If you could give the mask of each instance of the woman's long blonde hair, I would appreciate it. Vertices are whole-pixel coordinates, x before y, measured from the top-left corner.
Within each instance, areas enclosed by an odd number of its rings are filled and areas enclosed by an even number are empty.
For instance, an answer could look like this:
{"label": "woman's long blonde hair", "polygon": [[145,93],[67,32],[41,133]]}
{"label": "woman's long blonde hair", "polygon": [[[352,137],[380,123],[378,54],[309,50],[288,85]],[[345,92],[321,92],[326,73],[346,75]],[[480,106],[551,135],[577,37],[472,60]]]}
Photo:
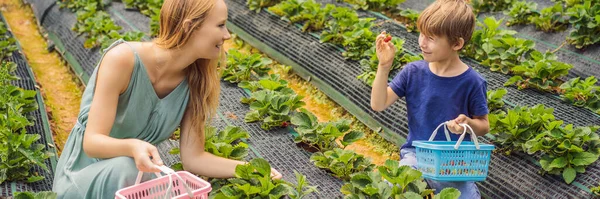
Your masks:
{"label": "woman's long blonde hair", "polygon": [[[187,79],[190,90],[189,106],[192,112],[191,123],[191,128],[196,130],[203,141],[204,136],[205,123],[210,120],[215,113],[219,103],[220,87],[220,69],[225,68],[225,52],[222,47],[219,59],[210,60],[206,59],[198,59],[187,67]],[[178,48],[184,45],[189,39],[194,30],[201,26],[208,15],[215,5],[215,0],[165,0],[160,12],[160,27],[158,35],[154,41],[158,46],[168,49]]]}

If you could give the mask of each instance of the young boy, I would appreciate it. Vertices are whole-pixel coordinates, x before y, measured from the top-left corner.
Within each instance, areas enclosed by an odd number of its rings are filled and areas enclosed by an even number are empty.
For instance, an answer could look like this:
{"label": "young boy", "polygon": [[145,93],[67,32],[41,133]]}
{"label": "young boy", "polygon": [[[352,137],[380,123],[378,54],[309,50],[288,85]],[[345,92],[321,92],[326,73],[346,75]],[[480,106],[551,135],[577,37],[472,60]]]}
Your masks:
{"label": "young boy", "polygon": [[[487,117],[488,112],[486,98],[487,82],[476,71],[468,66],[459,59],[459,52],[465,45],[471,37],[475,24],[475,17],[470,6],[463,0],[438,0],[423,11],[417,21],[417,25],[420,32],[419,43],[424,60],[408,63],[391,82],[387,84],[388,75],[394,59],[395,48],[391,42],[385,38],[385,32],[378,36],[376,40],[376,49],[379,60],[379,67],[372,87],[371,102],[372,109],[379,111],[384,110],[401,97],[406,98],[409,129],[407,141],[401,148],[401,165],[416,166],[415,150],[411,142],[415,140],[428,140],[432,133],[439,124],[446,122],[451,132],[451,139],[456,141],[464,128],[458,124],[464,123],[468,124],[478,136],[484,136],[489,130],[489,125]],[[480,198],[480,194],[474,182],[443,182],[427,180],[430,187],[436,189],[436,193],[447,187],[454,187],[461,191],[461,198]],[[447,140],[443,130],[439,130],[434,140]],[[466,135],[465,140],[470,140],[470,135]]]}

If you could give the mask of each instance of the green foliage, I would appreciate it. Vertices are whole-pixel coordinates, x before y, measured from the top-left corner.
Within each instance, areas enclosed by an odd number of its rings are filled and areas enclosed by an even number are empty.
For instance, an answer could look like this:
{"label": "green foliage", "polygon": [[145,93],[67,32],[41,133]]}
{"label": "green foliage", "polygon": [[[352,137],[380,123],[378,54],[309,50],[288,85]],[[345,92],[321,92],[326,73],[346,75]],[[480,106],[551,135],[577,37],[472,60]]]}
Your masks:
{"label": "green foliage", "polygon": [[352,4],[354,9],[370,10],[379,11],[394,11],[398,9],[399,4],[401,4],[405,2],[405,0],[343,0],[346,2]]}
{"label": "green foliage", "polygon": [[566,13],[569,17],[569,22],[573,27],[573,29],[567,37],[567,42],[571,44],[575,45],[575,47],[580,49],[590,45],[595,44],[600,42],[600,37],[597,36],[600,35],[600,2],[596,2],[592,4],[593,1],[587,0],[582,4],[578,4],[568,9],[567,13]]}
{"label": "green foliage", "polygon": [[264,58],[261,54],[256,53],[249,55],[244,54],[235,49],[231,49],[228,51],[227,62],[227,68],[223,71],[222,78],[226,81],[233,83],[238,83],[242,81],[248,81],[252,79],[252,75],[255,74],[260,77],[267,75],[270,69],[268,66],[272,64],[272,60],[268,58]]}
{"label": "green foliage", "polygon": [[25,127],[33,125],[34,117],[28,117],[27,113],[37,110],[36,91],[30,90],[25,90],[12,85],[10,83],[18,78],[12,74],[16,68],[16,63],[2,61],[0,65],[0,183],[7,181],[25,181],[29,183],[39,181],[45,178],[29,171],[36,165],[45,170],[48,170],[44,161],[53,154],[45,151],[46,145],[35,143],[42,137],[37,134],[28,134]]}
{"label": "green foliage", "polygon": [[542,53],[538,51],[533,51],[530,55],[530,59],[511,69],[515,74],[519,75],[512,78],[504,85],[506,86],[516,84],[519,89],[530,88],[537,88],[538,90],[551,91],[549,92],[555,91],[562,82],[561,78],[567,75],[569,71],[573,66],[572,65],[557,61],[557,56],[550,52]]}
{"label": "green foliage", "polygon": [[562,84],[560,87],[562,90],[561,98],[566,101],[580,107],[586,107],[591,110],[599,114],[600,114],[600,86],[596,86],[597,79],[593,76],[591,76],[581,81],[580,77],[574,78]]}
{"label": "green foliage", "polygon": [[[429,197],[435,191],[431,189],[427,189],[427,184],[421,177],[422,173],[408,166],[399,166],[398,161],[387,160],[384,166],[379,166],[377,171],[363,172],[356,173],[351,176],[351,180],[342,186],[341,191],[345,196],[345,198],[357,199],[362,198],[377,199],[400,198],[409,199],[416,198],[420,199]],[[446,188],[439,193],[440,194],[434,196],[434,198],[442,198],[457,199],[460,195],[460,191],[454,188]],[[387,182],[383,181],[382,178],[386,180]]]}
{"label": "green foliage", "polygon": [[[305,109],[302,109],[292,117],[291,122],[298,127],[296,129],[298,135],[295,139],[296,143],[302,142],[317,148],[322,152],[334,149],[335,148],[344,148],[354,142],[365,137],[364,133],[357,131],[346,132],[350,130],[350,125],[351,121],[347,120],[341,120],[333,122],[326,122],[322,123],[318,122],[315,115]],[[341,145],[336,142],[336,138],[343,136],[341,140]]]}
{"label": "green foliage", "polygon": [[249,138],[249,134],[241,128],[232,126],[227,126],[224,130],[217,132],[216,128],[210,127],[206,128],[205,133],[205,151],[206,151],[217,156],[235,160],[241,160],[245,158],[248,154],[248,145],[244,142],[241,141],[241,139]]}
{"label": "green foliage", "polygon": [[366,158],[362,155],[358,154],[353,151],[349,150],[345,150],[338,148],[333,148],[335,149],[323,152],[317,152],[312,155],[310,159],[317,167],[328,170],[335,176],[344,180],[349,180],[351,174],[363,171],[372,171],[375,167],[375,165],[371,163],[370,159]]}
{"label": "green foliage", "polygon": [[57,198],[57,194],[54,192],[48,191],[45,191],[41,192],[35,192],[37,193],[31,192],[15,192],[14,195],[14,199],[55,199]]}
{"label": "green foliage", "polygon": [[509,10],[504,12],[504,14],[510,17],[508,21],[507,22],[507,26],[526,24],[530,23],[532,17],[539,17],[539,13],[535,10],[537,10],[537,3],[533,2],[521,1],[516,1]]}
{"label": "green foliage", "polygon": [[270,176],[271,172],[271,167],[267,161],[263,159],[258,158],[250,161],[249,163],[237,166],[235,170],[235,178],[228,179],[228,184],[222,186],[216,191],[212,191],[210,198],[219,199],[249,198],[256,199],[278,199],[292,194],[294,189],[286,182],[282,180],[272,180]]}
{"label": "green foliage", "polygon": [[484,12],[493,12],[506,10],[517,1],[515,0],[499,0],[495,1],[489,0],[473,0],[472,2],[471,0],[471,4],[475,13]]}
{"label": "green foliage", "polygon": [[566,29],[567,25],[567,20],[564,18],[565,14],[564,10],[563,5],[559,3],[553,6],[542,9],[539,15],[531,17],[531,23],[535,24],[537,28],[546,32],[557,31],[561,31]]}
{"label": "green foliage", "polygon": [[502,89],[495,90],[491,90],[487,91],[487,95],[488,109],[489,109],[491,113],[499,113],[503,111],[504,109],[504,104],[505,104],[502,98],[507,92],[507,90],[502,88]]}
{"label": "green foliage", "polygon": [[507,154],[509,154],[513,151],[527,151],[524,144],[545,130],[556,125],[562,124],[562,121],[555,121],[552,108],[546,108],[541,104],[531,108],[523,107],[516,107],[513,109],[508,110],[508,114],[503,112],[494,114],[489,114],[490,134],[495,136],[495,142],[502,145]]}
{"label": "green foliage", "polygon": [[258,13],[264,8],[270,7],[280,2],[282,0],[248,0],[246,3],[250,10],[255,11]]}
{"label": "green foliage", "polygon": [[600,138],[596,132],[600,126],[582,127],[575,128],[570,124],[564,127],[557,125],[553,128],[549,128],[545,131],[526,143],[525,145],[529,154],[533,154],[537,152],[543,154],[540,163],[545,172],[556,175],[562,175],[567,184],[572,183],[576,177],[577,173],[584,173],[586,167],[597,161],[600,154]]}

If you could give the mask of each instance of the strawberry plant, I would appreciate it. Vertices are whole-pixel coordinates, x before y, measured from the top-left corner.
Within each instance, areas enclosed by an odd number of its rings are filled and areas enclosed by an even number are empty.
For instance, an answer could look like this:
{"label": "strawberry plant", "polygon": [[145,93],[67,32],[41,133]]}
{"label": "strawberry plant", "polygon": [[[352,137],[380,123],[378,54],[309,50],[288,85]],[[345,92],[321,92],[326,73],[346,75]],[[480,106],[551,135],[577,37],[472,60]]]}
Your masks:
{"label": "strawberry plant", "polygon": [[26,114],[37,109],[36,95],[35,91],[21,89],[10,84],[18,78],[12,74],[16,68],[16,64],[3,61],[0,65],[0,158],[0,183],[7,181],[17,181],[36,182],[44,179],[44,177],[30,172],[33,167],[37,166],[47,171],[49,170],[43,162],[52,155],[44,150],[44,145],[35,143],[42,137],[38,134],[28,134],[25,127],[33,125],[33,117],[26,116]]}
{"label": "strawberry plant", "polygon": [[513,4],[517,1],[515,0],[500,0],[496,1],[484,0],[475,0],[471,1],[471,4],[475,13],[484,12],[491,12],[502,11],[507,9]]}
{"label": "strawberry plant", "polygon": [[272,64],[272,60],[268,58],[265,58],[261,55],[257,53],[249,55],[244,54],[235,49],[231,49],[228,51],[227,62],[228,67],[223,71],[222,78],[226,81],[233,83],[237,83],[242,81],[246,81],[250,80],[252,76],[252,72],[259,76],[263,76],[267,74],[270,69],[268,66]]}
{"label": "strawberry plant", "polygon": [[556,175],[561,174],[567,184],[572,183],[576,177],[577,173],[584,173],[587,166],[593,164],[598,158],[600,154],[600,138],[596,132],[600,126],[582,127],[575,128],[570,124],[564,127],[557,125],[553,128],[549,128],[524,145],[528,148],[527,153],[532,154],[539,152],[542,154],[540,164],[545,172]]}
{"label": "strawberry plant", "polygon": [[379,11],[393,11],[397,10],[398,5],[404,2],[406,0],[343,0],[346,2],[352,4],[354,9],[370,10]]}
{"label": "strawberry plant", "polygon": [[55,192],[49,191],[43,191],[41,192],[15,192],[14,195],[14,199],[55,199],[57,198],[57,194]]}
{"label": "strawberry plant", "polygon": [[600,185],[596,187],[592,187],[590,188],[591,192],[597,196],[600,196]]}
{"label": "strawberry plant", "polygon": [[302,1],[294,0],[287,0],[275,5],[268,8],[268,11],[272,12],[272,13],[281,17],[281,20],[286,20],[291,22],[289,23],[295,23],[289,19],[293,16],[297,16],[303,10],[302,6],[303,2]]}
{"label": "strawberry plant", "polygon": [[533,51],[530,55],[530,59],[513,68],[512,71],[518,75],[509,79],[505,85],[506,86],[516,84],[519,89],[530,88],[535,88],[546,91],[556,91],[562,82],[560,79],[568,74],[569,71],[573,66],[569,64],[557,61],[557,56],[550,52],[542,53],[538,51]]}
{"label": "strawberry plant", "polygon": [[531,17],[531,23],[535,24],[537,28],[546,32],[557,31],[565,30],[567,26],[567,20],[562,16],[565,16],[563,5],[558,3],[553,6],[542,9],[539,15]]}
{"label": "strawberry plant", "polygon": [[279,3],[282,0],[248,0],[246,3],[250,10],[255,11],[258,13],[264,8],[270,7]]}
{"label": "strawberry plant", "polygon": [[153,36],[157,36],[159,28],[159,18],[160,10],[163,4],[163,0],[123,0],[126,9],[137,8],[140,12],[141,13],[151,18],[150,22],[151,34]]}
{"label": "strawberry plant", "polygon": [[342,186],[341,191],[345,196],[344,198],[351,199],[367,198],[372,199],[386,199],[391,198],[392,193],[392,189],[389,184],[383,181],[380,173],[376,171],[372,171],[368,172],[361,172],[355,173],[351,175],[350,181]]}
{"label": "strawberry plant", "polygon": [[[350,181],[342,186],[341,191],[346,197],[355,199],[362,198],[377,199],[400,198],[427,198],[433,194],[434,190],[430,189],[427,189],[427,184],[421,177],[422,173],[408,166],[399,166],[398,161],[387,160],[384,166],[379,166],[378,170],[369,172],[360,172],[352,175]],[[457,199],[460,195],[460,191],[454,188],[446,188],[432,198],[440,198]],[[383,182],[382,177],[387,180]]]}
{"label": "strawberry plant", "polygon": [[509,154],[513,151],[526,151],[524,144],[545,130],[555,125],[562,123],[561,121],[555,121],[552,108],[545,108],[544,105],[540,104],[530,108],[517,106],[513,109],[508,110],[508,113],[489,114],[490,134],[495,136],[495,142],[503,146],[503,150],[506,150],[506,154]]}
{"label": "strawberry plant", "polygon": [[574,78],[562,84],[560,87],[562,90],[561,98],[566,101],[580,107],[586,107],[595,112],[600,114],[600,87],[595,85],[598,80],[593,76],[591,76],[581,81],[580,77]]}
{"label": "strawberry plant", "polygon": [[296,185],[289,184],[294,189],[291,189],[291,194],[290,192],[289,197],[292,199],[301,199],[313,192],[319,193],[315,186],[310,186],[306,180],[306,176],[302,175],[302,174],[296,171],[294,171],[297,181]]}
{"label": "strawberry plant", "polygon": [[507,22],[507,26],[510,26],[530,23],[532,17],[536,17],[540,14],[536,11],[537,7],[537,3],[533,2],[519,1],[514,3],[510,9],[510,10],[504,12],[504,14],[510,17],[508,21]]}
{"label": "strawberry plant", "polygon": [[479,61],[485,60],[487,56],[486,52],[491,50],[484,51],[482,48],[483,45],[488,43],[492,40],[506,36],[511,36],[517,33],[515,32],[517,31],[501,29],[500,26],[503,20],[497,20],[493,17],[487,17],[482,21],[477,21],[477,26],[481,27],[480,29],[476,29],[473,33],[471,40],[465,47],[462,52],[467,56]]}
{"label": "strawberry plant", "polygon": [[503,100],[503,96],[507,93],[507,90],[502,88],[502,89],[495,90],[491,90],[487,91],[487,95],[488,109],[489,109],[491,113],[499,113],[504,112],[504,106],[505,104]]}
{"label": "strawberry plant", "polygon": [[102,10],[106,5],[105,6],[105,1],[101,0],[58,0],[57,3],[60,7],[61,8],[66,8],[72,11],[76,11],[84,8],[90,6],[98,7]]}
{"label": "strawberry plant", "polygon": [[[271,74],[268,76],[266,76],[261,79],[257,81],[242,81],[237,85],[241,88],[247,89],[251,92],[254,92],[258,90],[266,90],[277,91],[281,93],[288,94],[293,94],[294,92],[293,90],[287,87],[288,83],[286,80],[280,79],[280,75],[278,74]],[[251,98],[248,98],[249,101],[244,103],[248,104],[253,101]]]}
{"label": "strawberry plant", "polygon": [[337,7],[332,10],[331,15],[333,19],[328,22],[325,30],[321,33],[320,38],[320,43],[328,42],[334,44],[342,45],[344,41],[344,33],[352,30],[355,28],[355,24],[361,24],[367,23],[373,19],[359,19],[357,13],[353,10],[349,8],[343,7]]}
{"label": "strawberry plant", "polygon": [[272,180],[270,176],[271,172],[271,166],[266,160],[258,158],[252,160],[246,164],[236,166],[235,173],[235,178],[228,179],[229,184],[222,186],[218,190],[211,193],[211,198],[220,199],[247,198],[258,199],[277,199],[291,194],[293,189],[288,183],[282,180]]}
{"label": "strawberry plant", "polygon": [[358,154],[353,151],[349,150],[345,150],[338,148],[333,148],[335,149],[323,152],[317,152],[311,155],[310,159],[316,166],[320,168],[325,169],[330,172],[335,176],[344,180],[349,180],[351,174],[363,171],[372,171],[375,167],[375,165],[371,163],[370,159],[366,158],[362,155]]}
{"label": "strawberry plant", "polygon": [[408,8],[401,11],[400,11],[399,15],[407,19],[407,21],[405,24],[406,27],[408,32],[417,32],[418,30],[416,24],[417,20],[420,15],[420,13],[412,9]]}
{"label": "strawberry plant", "polygon": [[375,34],[369,29],[374,25],[370,21],[375,19],[372,18],[362,19],[358,23],[354,25],[354,29],[343,33],[344,40],[342,44],[345,48],[346,51],[341,54],[347,59],[356,60],[360,60],[364,55],[365,51],[369,50],[372,46],[375,41]]}
{"label": "strawberry plant", "polygon": [[514,37],[510,35],[506,35],[501,38],[493,39],[489,40],[489,43],[484,43],[481,47],[485,53],[486,57],[482,60],[481,65],[489,66],[491,71],[497,71],[506,74],[508,74],[512,68],[520,63],[525,55],[532,51],[535,45],[534,41]]}
{"label": "strawberry plant", "polygon": [[250,103],[251,111],[246,114],[245,118],[245,122],[249,123],[259,121],[263,121],[261,128],[268,130],[274,127],[280,127],[287,126],[290,120],[289,114],[305,104],[301,101],[303,97],[295,94],[286,94],[275,91],[267,90],[262,90],[252,93],[251,97],[255,100]]}
{"label": "strawberry plant", "polygon": [[573,25],[573,29],[567,37],[567,42],[571,44],[575,45],[575,47],[580,49],[586,46],[592,45],[600,42],[600,37],[597,36],[600,35],[600,2],[593,3],[593,5],[591,0],[586,0],[583,4],[579,4],[572,7],[568,9],[567,14],[569,17],[569,23]]}
{"label": "strawberry plant", "polygon": [[2,22],[0,22],[0,60],[4,60],[9,57],[12,56],[12,52],[16,51],[18,48],[16,45],[16,40],[8,35],[8,29],[6,25]]}
{"label": "strawberry plant", "polygon": [[140,41],[145,35],[144,33],[140,32],[127,32],[123,35],[122,35],[115,31],[111,31],[108,36],[109,37],[101,37],[100,44],[101,42],[100,53],[102,53],[104,49],[108,48],[111,44],[120,39],[122,39],[126,41]]}
{"label": "strawberry plant", "polygon": [[[336,148],[344,148],[354,142],[365,137],[364,133],[357,131],[353,131],[346,133],[350,128],[351,120],[341,120],[334,122],[328,122],[322,123],[318,122],[315,115],[305,109],[302,109],[294,115],[291,120],[291,123],[297,126],[296,130],[298,134],[294,141],[298,143],[302,142],[312,147],[316,147],[319,151],[327,151]],[[336,142],[336,138],[343,136],[344,137],[340,140],[341,145]]]}
{"label": "strawberry plant", "polygon": [[227,126],[224,130],[217,132],[216,128],[212,127],[207,128],[205,134],[205,151],[220,157],[237,160],[241,160],[245,158],[248,154],[248,145],[244,142],[239,141],[244,138],[249,138],[249,134],[241,128],[232,126]]}
{"label": "strawberry plant", "polygon": [[326,22],[328,21],[329,13],[335,6],[331,4],[327,4],[324,8],[321,8],[321,4],[313,0],[309,0],[301,3],[301,11],[297,15],[289,17],[292,23],[299,22],[305,22],[302,28],[302,32],[311,31],[319,31],[325,28]]}

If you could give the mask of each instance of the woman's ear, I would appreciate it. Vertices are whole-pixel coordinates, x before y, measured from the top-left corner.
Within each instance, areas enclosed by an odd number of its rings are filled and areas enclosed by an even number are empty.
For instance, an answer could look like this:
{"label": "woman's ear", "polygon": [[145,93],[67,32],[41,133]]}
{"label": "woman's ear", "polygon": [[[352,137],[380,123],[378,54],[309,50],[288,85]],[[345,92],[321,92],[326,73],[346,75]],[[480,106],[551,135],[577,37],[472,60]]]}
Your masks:
{"label": "woman's ear", "polygon": [[461,36],[457,41],[452,48],[453,50],[458,51],[462,49],[464,47],[465,41]]}
{"label": "woman's ear", "polygon": [[186,19],[185,21],[184,19],[183,26],[185,33],[189,33],[192,29],[192,20],[188,19]]}

